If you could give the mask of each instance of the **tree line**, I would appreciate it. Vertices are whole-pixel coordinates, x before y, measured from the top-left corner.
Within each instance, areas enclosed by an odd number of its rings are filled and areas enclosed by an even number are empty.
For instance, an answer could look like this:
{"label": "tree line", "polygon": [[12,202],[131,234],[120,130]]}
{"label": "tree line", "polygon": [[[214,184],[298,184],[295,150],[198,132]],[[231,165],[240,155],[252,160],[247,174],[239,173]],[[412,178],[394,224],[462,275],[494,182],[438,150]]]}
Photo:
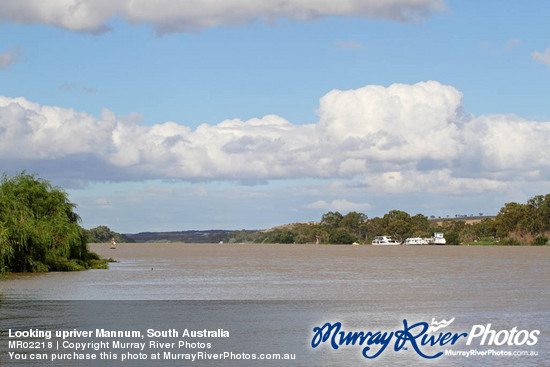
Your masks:
{"label": "tree line", "polygon": [[387,235],[402,241],[410,237],[430,237],[435,232],[444,232],[447,245],[478,244],[513,245],[546,245],[550,236],[550,194],[533,197],[523,204],[513,202],[505,204],[495,218],[486,218],[474,224],[460,219],[444,219],[440,225],[421,214],[411,215],[403,211],[393,210],[381,217],[368,218],[366,214],[355,212],[350,212],[344,215],[338,212],[329,212],[322,215],[320,222],[300,223],[291,224],[264,231],[236,231],[228,234],[227,242],[284,243],[312,243],[335,244],[370,243],[376,236]]}
{"label": "tree line", "polygon": [[468,225],[463,221],[443,221],[443,229],[462,243],[471,243],[475,241],[479,241],[483,239],[503,245],[544,245],[548,244],[550,233],[550,194],[533,196],[525,204],[513,202],[507,203],[502,207],[497,215],[494,219],[486,219],[478,223]]}
{"label": "tree line", "polygon": [[107,242],[113,237],[119,242],[143,242],[147,241],[160,242],[185,242],[216,243],[220,241],[227,243],[259,243],[304,244],[308,243],[329,244],[371,243],[376,236],[387,235],[402,241],[410,237],[431,237],[434,232],[443,232],[448,245],[484,244],[491,245],[546,245],[550,236],[550,194],[533,197],[523,204],[513,202],[505,204],[494,218],[486,218],[476,223],[469,223],[461,218],[446,219],[440,220],[441,224],[421,214],[411,215],[401,210],[393,210],[381,217],[368,218],[366,214],[353,211],[344,215],[337,211],[331,211],[322,215],[320,222],[293,223],[262,231],[254,230],[218,231],[189,231],[164,233],[158,232],[149,232],[135,235],[129,234],[125,235],[114,232],[104,225],[87,231],[90,242]]}
{"label": "tree line", "polygon": [[421,214],[411,215],[401,210],[393,210],[381,217],[368,218],[366,214],[353,211],[344,215],[337,211],[331,211],[322,215],[320,222],[295,223],[280,226],[266,230],[207,231],[157,232],[149,232],[138,234],[120,234],[112,231],[104,225],[87,231],[90,242],[107,242],[113,237],[119,242],[142,242],[146,241],[161,242],[185,242],[216,243],[220,241],[227,243],[259,243],[304,244],[308,243],[331,244],[371,243],[376,236],[387,235],[402,241],[410,237],[431,237],[434,232],[443,232],[448,245],[484,244],[499,245],[546,245],[550,234],[550,194],[533,197],[523,204],[513,202],[505,204],[494,218],[486,218],[476,223],[469,223],[461,218],[446,219],[440,220],[441,224]]}
{"label": "tree line", "polygon": [[278,227],[264,231],[249,232],[244,230],[233,232],[229,237],[229,242],[281,243],[296,243],[303,244],[307,243],[332,244],[369,243],[378,235],[390,235],[397,239],[404,239],[408,237],[429,237],[441,229],[437,224],[429,220],[426,216],[419,214],[412,216],[403,211],[393,210],[381,217],[368,218],[366,214],[353,211],[344,215],[337,211],[331,211],[322,215],[320,222],[296,223]]}

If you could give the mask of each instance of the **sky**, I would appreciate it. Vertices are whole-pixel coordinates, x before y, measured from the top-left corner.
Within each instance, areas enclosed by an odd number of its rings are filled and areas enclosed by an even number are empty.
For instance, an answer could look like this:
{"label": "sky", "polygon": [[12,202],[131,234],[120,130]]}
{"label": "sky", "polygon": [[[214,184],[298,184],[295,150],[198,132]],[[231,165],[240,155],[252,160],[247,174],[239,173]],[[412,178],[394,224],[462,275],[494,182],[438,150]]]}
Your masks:
{"label": "sky", "polygon": [[174,231],[197,229],[262,229],[293,222],[319,221],[323,213],[358,211],[372,218],[396,209],[427,216],[496,215],[505,202],[525,202],[533,196],[550,193],[550,1],[363,0],[337,1],[308,0],[264,1],[259,0],[189,1],[165,0],[1,0],[0,5],[0,171],[12,175],[25,170],[66,189],[86,229],[105,224],[117,232]]}

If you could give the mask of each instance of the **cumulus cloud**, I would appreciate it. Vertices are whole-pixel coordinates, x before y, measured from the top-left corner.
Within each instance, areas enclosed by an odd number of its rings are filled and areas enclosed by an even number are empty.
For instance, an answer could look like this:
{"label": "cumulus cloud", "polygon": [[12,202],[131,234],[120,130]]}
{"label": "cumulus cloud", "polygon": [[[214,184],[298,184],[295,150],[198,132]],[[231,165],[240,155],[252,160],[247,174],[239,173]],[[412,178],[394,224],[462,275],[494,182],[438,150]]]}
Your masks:
{"label": "cumulus cloud", "polygon": [[[363,190],[390,193],[413,193],[418,192],[448,194],[499,192],[518,182],[550,182],[550,122],[529,121],[512,115],[488,115],[475,117],[463,112],[461,93],[453,87],[432,81],[412,85],[396,84],[386,87],[373,85],[353,90],[333,90],[321,98],[318,111],[319,120],[316,124],[298,125],[274,114],[245,121],[237,119],[226,120],[214,125],[202,124],[195,129],[172,122],[148,126],[139,125],[136,118],[118,116],[105,109],[100,118],[65,108],[38,105],[23,98],[0,97],[0,161],[17,162],[19,166],[28,167],[39,161],[42,169],[62,170],[66,176],[76,180],[135,179],[179,179],[191,181],[226,180],[241,182],[263,182],[274,179],[303,178],[324,178],[360,181]],[[311,205],[328,205],[344,207],[349,203],[336,201],[331,203],[319,202]],[[84,168],[83,162],[91,163]]]}
{"label": "cumulus cloud", "polygon": [[[80,153],[91,153],[95,154],[97,149],[104,147],[104,142],[109,141],[117,122],[113,114],[106,111],[101,121],[90,115],[70,109],[51,106],[41,106],[22,98],[13,98],[0,97],[0,153],[2,157],[14,157],[26,159],[39,159],[44,158],[51,159],[58,158]],[[20,149],[24,146],[28,149]]]}
{"label": "cumulus cloud", "polygon": [[550,67],[550,47],[546,49],[547,50],[543,53],[537,52],[533,52],[532,55],[533,59],[536,61],[546,65]]}
{"label": "cumulus cloud", "polygon": [[307,21],[329,16],[357,16],[369,18],[381,18],[404,22],[421,21],[434,12],[441,11],[444,7],[444,0],[372,0],[330,1],[299,0],[279,1],[245,0],[206,1],[144,0],[43,0],[37,1],[3,0],[0,4],[0,19],[14,22],[47,24],[78,32],[103,32],[110,29],[106,22],[117,13],[130,23],[141,24],[152,24],[159,33],[184,32],[219,26],[235,26],[252,22],[259,19],[271,22],[279,18],[287,18],[292,20]]}
{"label": "cumulus cloud", "polygon": [[21,62],[25,59],[24,53],[19,46],[16,45],[11,48],[4,53],[0,53],[0,70],[4,70],[8,68],[12,64]]}
{"label": "cumulus cloud", "polygon": [[421,172],[413,169],[400,171],[375,173],[364,178],[364,182],[370,191],[379,193],[404,194],[423,192],[431,194],[481,194],[487,192],[501,192],[509,188],[507,182],[483,177],[461,177],[456,175],[449,169],[444,169],[427,172]]}

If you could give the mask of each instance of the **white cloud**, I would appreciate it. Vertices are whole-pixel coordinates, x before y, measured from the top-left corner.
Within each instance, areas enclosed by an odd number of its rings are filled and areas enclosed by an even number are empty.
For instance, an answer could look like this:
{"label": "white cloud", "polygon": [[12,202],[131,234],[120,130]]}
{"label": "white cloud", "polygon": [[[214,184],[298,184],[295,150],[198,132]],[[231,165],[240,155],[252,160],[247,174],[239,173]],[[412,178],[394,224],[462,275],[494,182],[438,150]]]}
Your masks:
{"label": "white cloud", "polygon": [[363,178],[362,184],[366,191],[392,193],[425,193],[452,194],[498,192],[520,182],[541,183],[550,181],[550,122],[528,121],[512,115],[490,115],[475,117],[463,113],[461,93],[453,87],[430,81],[412,85],[370,86],[348,91],[333,90],[320,99],[319,120],[316,124],[296,125],[277,115],[270,115],[245,121],[236,119],[223,121],[215,125],[204,124],[194,129],[171,122],[149,126],[139,126],[135,118],[117,116],[105,109],[100,118],[65,108],[38,105],[23,98],[0,97],[0,159],[3,163],[16,162],[18,166],[29,167],[39,164],[41,174],[50,167],[51,171],[79,181],[86,180],[180,179],[189,181],[222,180],[257,182],[274,179],[315,178],[346,179]]}
{"label": "white cloud", "polygon": [[502,177],[511,178],[519,172],[525,172],[549,167],[550,161],[550,153],[547,149],[550,145],[550,123],[528,121],[511,115],[491,115],[487,116],[481,116],[467,124],[462,131],[465,143],[469,150],[464,152],[472,160],[476,159],[483,171],[492,173],[495,177]]}
{"label": "white cloud", "polygon": [[141,23],[152,24],[159,33],[182,32],[220,26],[236,26],[252,22],[258,19],[271,22],[281,18],[302,21],[312,20],[328,16],[358,16],[370,18],[381,18],[405,22],[422,20],[433,12],[440,11],[444,8],[444,0],[361,0],[339,1],[296,0],[284,1],[242,0],[227,0],[223,1],[207,0],[203,1],[147,0],[45,0],[37,1],[3,0],[0,4],[0,19],[15,22],[48,24],[79,32],[102,32],[110,29],[106,22],[117,13],[130,23]]}
{"label": "white cloud", "polygon": [[432,194],[458,195],[465,194],[479,194],[487,192],[501,192],[509,188],[509,184],[506,182],[480,177],[456,177],[450,169],[445,169],[427,172],[419,172],[411,169],[400,172],[388,172],[376,173],[364,178],[364,182],[371,192],[397,194],[405,194],[418,193],[422,192]]}
{"label": "white cloud", "polygon": [[357,211],[363,211],[371,209],[373,207],[368,203],[355,203],[344,199],[334,200],[331,202],[327,202],[323,200],[317,201],[313,203],[306,205],[307,208],[314,209],[320,209],[324,210],[344,212]]}
{"label": "white cloud", "polygon": [[20,47],[16,45],[8,50],[4,53],[0,53],[0,70],[4,70],[8,68],[11,64],[22,62],[25,58],[24,54]]}
{"label": "white cloud", "polygon": [[533,51],[532,56],[534,60],[539,62],[548,66],[550,66],[550,47],[546,49],[547,50],[543,53],[538,52],[534,52]]}
{"label": "white cloud", "polygon": [[[51,106],[41,106],[22,98],[9,98],[0,96],[0,142],[0,154],[4,157],[12,157],[32,159],[45,158],[51,159],[78,153],[91,153],[95,154],[97,150],[105,148],[104,142],[109,141],[116,123],[114,115],[106,110],[100,121],[90,115],[70,109]],[[21,147],[28,147],[22,150]]]}
{"label": "white cloud", "polygon": [[461,147],[455,143],[459,140],[458,124],[464,119],[461,108],[462,94],[452,87],[444,86],[437,82],[430,81],[413,85],[394,84],[387,88],[380,86],[369,86],[354,90],[344,91],[334,90],[322,97],[320,102],[318,131],[324,141],[339,144],[338,149],[349,151],[348,157],[361,158],[369,158],[374,161],[393,162],[397,163],[406,160],[416,160],[426,158],[449,160],[455,158]]}

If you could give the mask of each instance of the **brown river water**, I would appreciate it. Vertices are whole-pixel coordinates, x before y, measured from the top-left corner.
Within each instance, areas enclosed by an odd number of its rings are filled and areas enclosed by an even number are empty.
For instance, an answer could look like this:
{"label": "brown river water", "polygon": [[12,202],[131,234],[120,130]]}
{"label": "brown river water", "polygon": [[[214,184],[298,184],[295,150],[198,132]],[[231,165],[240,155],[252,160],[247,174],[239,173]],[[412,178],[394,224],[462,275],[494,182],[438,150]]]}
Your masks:
{"label": "brown river water", "polygon": [[[268,321],[273,335],[286,335],[286,341],[268,341],[272,347],[286,348],[293,339],[292,345],[310,343],[312,327],[339,320],[348,330],[403,330],[403,320],[408,319],[409,323],[456,318],[451,331],[469,333],[473,325],[491,323],[493,329],[539,330],[538,344],[530,347],[499,346],[507,350],[519,349],[536,352],[536,356],[508,357],[467,357],[445,356],[435,362],[420,358],[412,351],[394,351],[390,345],[383,358],[368,360],[362,357],[360,346],[337,351],[327,346],[314,350],[309,346],[301,346],[297,352],[302,358],[292,363],[275,365],[317,366],[380,365],[433,365],[453,366],[472,365],[507,366],[530,365],[535,366],[550,365],[550,247],[417,246],[341,246],[319,245],[197,244],[120,244],[113,250],[106,244],[93,244],[89,247],[103,257],[112,257],[119,262],[109,264],[109,269],[66,273],[22,274],[10,275],[0,281],[4,301],[25,302],[64,301],[63,306],[46,304],[45,308],[58,309],[72,303],[94,305],[110,312],[100,318],[120,319],[122,314],[112,310],[123,307],[125,318],[130,314],[140,315],[142,304],[159,307],[155,302],[161,300],[195,315],[195,321],[205,323],[215,319],[222,323],[230,319],[254,330],[263,328]],[[478,342],[474,349],[484,351],[493,348]],[[56,321],[59,325],[79,323],[77,316],[73,321]],[[258,341],[248,343],[249,348],[260,348]],[[462,343],[457,349],[468,350],[473,348]],[[25,323],[13,315],[10,322]]]}
{"label": "brown river water", "polygon": [[417,307],[423,309],[461,306],[467,308],[521,309],[546,310],[550,302],[550,249],[543,247],[507,247],[395,246],[266,245],[244,244],[119,244],[114,251],[105,244],[93,244],[89,247],[101,256],[115,258],[119,263],[111,263],[108,270],[12,275],[0,282],[4,297],[21,299],[136,300],[154,299],[205,300],[235,299],[240,300],[365,300],[382,304],[398,304],[408,308]]}

